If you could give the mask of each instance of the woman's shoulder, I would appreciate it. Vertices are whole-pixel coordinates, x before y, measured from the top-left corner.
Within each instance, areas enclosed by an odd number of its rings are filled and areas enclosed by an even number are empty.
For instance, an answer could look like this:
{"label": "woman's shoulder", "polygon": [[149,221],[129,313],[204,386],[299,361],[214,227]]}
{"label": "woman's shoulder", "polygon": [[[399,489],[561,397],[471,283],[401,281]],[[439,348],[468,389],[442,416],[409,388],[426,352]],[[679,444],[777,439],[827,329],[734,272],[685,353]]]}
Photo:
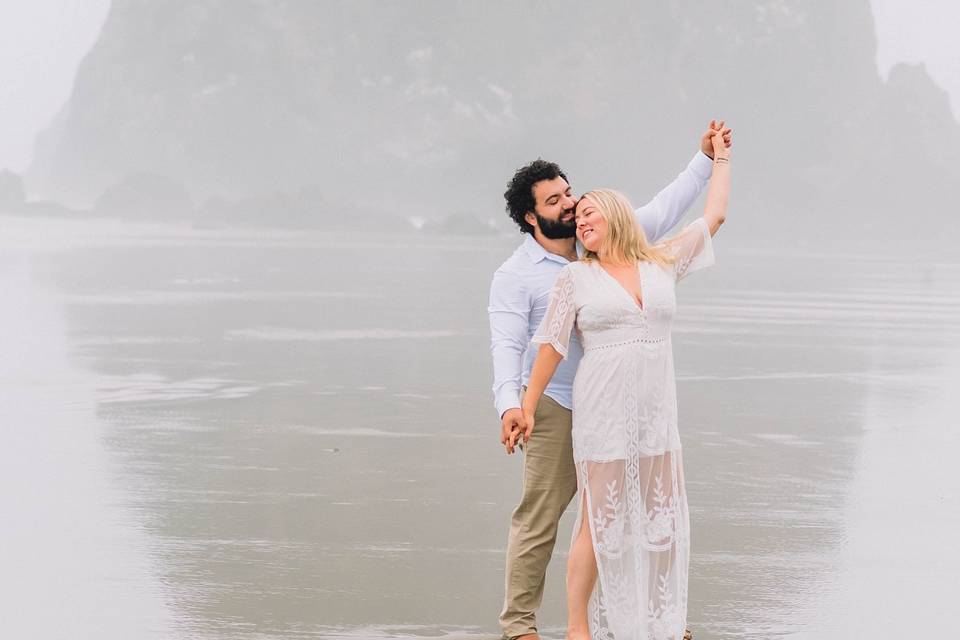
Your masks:
{"label": "woman's shoulder", "polygon": [[592,271],[596,262],[595,260],[580,259],[569,263],[564,267],[575,273],[586,273]]}
{"label": "woman's shoulder", "polygon": [[564,266],[562,273],[566,273],[570,277],[574,279],[581,279],[585,277],[588,277],[593,270],[592,265],[593,261],[578,260],[571,262]]}

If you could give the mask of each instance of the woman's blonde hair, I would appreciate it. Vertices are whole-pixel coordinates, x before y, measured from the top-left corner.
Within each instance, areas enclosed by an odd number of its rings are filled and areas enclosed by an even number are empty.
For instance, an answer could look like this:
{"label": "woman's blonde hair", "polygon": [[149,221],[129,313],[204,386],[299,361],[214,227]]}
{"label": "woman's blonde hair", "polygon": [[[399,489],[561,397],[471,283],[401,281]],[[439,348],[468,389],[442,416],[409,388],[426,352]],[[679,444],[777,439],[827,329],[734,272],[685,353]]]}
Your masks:
{"label": "woman's blonde hair", "polygon": [[593,204],[607,223],[607,232],[597,253],[586,249],[582,258],[587,261],[596,260],[628,264],[640,261],[650,261],[664,266],[673,262],[673,258],[665,253],[661,248],[650,245],[643,229],[636,220],[633,208],[625,196],[620,192],[609,189],[599,189],[588,192],[582,196]]}

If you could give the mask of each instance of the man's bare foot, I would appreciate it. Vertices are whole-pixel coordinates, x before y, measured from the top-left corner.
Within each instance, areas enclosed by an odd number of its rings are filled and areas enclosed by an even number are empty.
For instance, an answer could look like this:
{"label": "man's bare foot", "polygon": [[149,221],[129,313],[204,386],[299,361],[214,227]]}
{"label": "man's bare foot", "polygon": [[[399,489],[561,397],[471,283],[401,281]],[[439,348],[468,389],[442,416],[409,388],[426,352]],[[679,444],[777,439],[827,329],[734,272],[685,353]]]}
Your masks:
{"label": "man's bare foot", "polygon": [[575,631],[567,630],[565,638],[567,640],[591,640],[590,635],[588,630],[579,631]]}
{"label": "man's bare foot", "polygon": [[692,640],[693,636],[691,631],[688,628],[683,636],[683,640]]}

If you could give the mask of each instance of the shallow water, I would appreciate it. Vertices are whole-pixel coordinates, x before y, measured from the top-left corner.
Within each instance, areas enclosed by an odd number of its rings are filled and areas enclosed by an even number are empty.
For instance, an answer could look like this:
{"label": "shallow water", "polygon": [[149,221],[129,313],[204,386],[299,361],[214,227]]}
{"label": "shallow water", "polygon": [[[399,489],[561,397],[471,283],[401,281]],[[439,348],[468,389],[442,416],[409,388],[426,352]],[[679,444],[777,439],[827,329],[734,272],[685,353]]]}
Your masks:
{"label": "shallow water", "polygon": [[[519,494],[520,458],[503,455],[491,402],[486,297],[490,274],[517,242],[517,238],[352,237],[314,232],[280,232],[4,218],[0,274],[7,309],[0,322],[0,419],[3,430],[0,618],[12,637],[277,638],[432,636],[496,636],[508,515]],[[917,637],[947,627],[960,556],[950,543],[960,529],[960,435],[960,257],[758,250],[731,225],[717,240],[718,266],[683,283],[675,345],[693,539],[690,624],[698,638]],[[540,619],[547,635],[563,634],[563,565],[573,514],[566,514]]]}

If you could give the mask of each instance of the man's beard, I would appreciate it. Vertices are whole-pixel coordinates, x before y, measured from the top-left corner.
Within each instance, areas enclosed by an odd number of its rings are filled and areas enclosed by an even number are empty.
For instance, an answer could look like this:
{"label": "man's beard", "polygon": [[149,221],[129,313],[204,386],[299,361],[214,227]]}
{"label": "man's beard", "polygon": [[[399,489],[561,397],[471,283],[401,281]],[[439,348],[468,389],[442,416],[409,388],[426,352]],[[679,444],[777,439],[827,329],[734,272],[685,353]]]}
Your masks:
{"label": "man's beard", "polygon": [[575,237],[576,233],[576,222],[572,219],[568,222],[564,222],[560,219],[554,221],[545,218],[534,212],[539,227],[544,236],[549,239],[562,239]]}

